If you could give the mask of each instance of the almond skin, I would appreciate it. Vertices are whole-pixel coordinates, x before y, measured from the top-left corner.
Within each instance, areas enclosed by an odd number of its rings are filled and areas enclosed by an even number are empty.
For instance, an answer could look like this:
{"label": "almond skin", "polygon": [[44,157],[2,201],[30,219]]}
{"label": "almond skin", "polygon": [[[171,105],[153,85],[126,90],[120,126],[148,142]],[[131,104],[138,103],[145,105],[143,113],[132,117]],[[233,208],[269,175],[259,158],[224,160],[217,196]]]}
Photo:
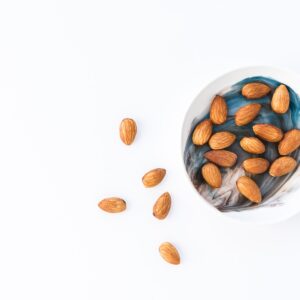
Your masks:
{"label": "almond skin", "polygon": [[245,171],[252,174],[261,174],[265,172],[266,172],[269,167],[269,161],[263,158],[249,158],[244,161],[242,165]]}
{"label": "almond skin", "polygon": [[221,131],[223,132],[218,132],[212,135],[209,141],[209,145],[212,149],[217,150],[223,149],[228,147],[234,143],[236,139],[236,137],[233,133],[226,131]]}
{"label": "almond skin", "polygon": [[290,100],[290,98],[288,90],[285,85],[281,84],[276,89],[273,95],[271,102],[271,106],[274,112],[278,113],[279,114],[283,114],[287,112],[289,108]]}
{"label": "almond skin", "polygon": [[241,139],[240,144],[241,148],[245,151],[249,153],[256,154],[261,154],[265,152],[265,146],[258,138],[254,137],[245,137]]}
{"label": "almond skin", "polygon": [[124,118],[126,119],[123,119],[120,125],[119,131],[120,137],[124,144],[129,145],[131,145],[133,142],[135,138],[137,132],[137,128],[136,124],[134,120],[129,118]]}
{"label": "almond skin", "polygon": [[282,155],[287,155],[291,153],[297,149],[300,145],[300,130],[298,129],[293,129],[285,133],[283,138],[280,142],[278,148],[279,154]]}
{"label": "almond skin", "polygon": [[259,113],[261,108],[261,104],[255,103],[251,104],[249,104],[240,108],[236,113],[235,116],[235,122],[237,126],[243,126],[253,121]]}
{"label": "almond skin", "polygon": [[210,118],[213,123],[218,125],[222,124],[226,121],[227,117],[227,106],[226,102],[223,97],[217,95],[213,100],[211,105],[210,112]]}
{"label": "almond skin", "polygon": [[106,198],[102,200],[98,203],[98,207],[103,210],[110,213],[118,213],[124,211],[126,208],[126,203],[123,199],[115,197],[110,197],[112,198]]}
{"label": "almond skin", "polygon": [[221,173],[219,169],[215,164],[211,163],[206,163],[202,168],[202,175],[205,181],[213,188],[217,188],[221,187],[222,183],[222,177]]}
{"label": "almond skin", "polygon": [[212,150],[205,153],[204,156],[206,159],[214,163],[219,166],[224,167],[231,167],[235,164],[237,159],[237,155],[233,152],[225,150]]}
{"label": "almond skin", "polygon": [[198,124],[194,130],[192,137],[192,140],[195,145],[199,145],[199,146],[203,145],[207,143],[212,133],[212,122],[208,119],[205,120]]}
{"label": "almond skin", "polygon": [[160,220],[165,219],[169,212],[171,205],[171,197],[169,193],[167,192],[166,192],[159,197],[154,205],[153,210],[153,216]]}
{"label": "almond skin", "polygon": [[256,135],[265,140],[269,142],[278,142],[282,139],[283,135],[283,133],[281,129],[273,125],[269,124],[257,124],[253,126],[253,130]]}
{"label": "almond skin", "polygon": [[273,162],[269,170],[269,174],[274,177],[277,177],[285,175],[291,172],[296,168],[297,164],[296,160],[294,158],[286,156],[282,156],[284,157],[280,157]]}
{"label": "almond skin", "polygon": [[248,99],[258,99],[263,97],[267,95],[270,91],[271,90],[269,86],[265,84],[257,82],[252,82],[254,83],[249,83],[243,86],[242,91],[242,95]]}
{"label": "almond skin", "polygon": [[166,261],[171,264],[177,265],[180,264],[180,256],[175,246],[168,242],[165,242],[161,244],[159,248],[159,252],[162,258]]}
{"label": "almond skin", "polygon": [[260,189],[257,185],[256,182],[247,176],[243,176],[238,179],[236,184],[237,186],[237,188],[242,195],[249,200],[255,203],[260,203],[262,199]]}
{"label": "almond skin", "polygon": [[153,187],[157,185],[162,181],[165,176],[166,172],[166,170],[162,168],[157,168],[152,170],[151,170],[145,174],[142,178],[142,181],[145,187]]}

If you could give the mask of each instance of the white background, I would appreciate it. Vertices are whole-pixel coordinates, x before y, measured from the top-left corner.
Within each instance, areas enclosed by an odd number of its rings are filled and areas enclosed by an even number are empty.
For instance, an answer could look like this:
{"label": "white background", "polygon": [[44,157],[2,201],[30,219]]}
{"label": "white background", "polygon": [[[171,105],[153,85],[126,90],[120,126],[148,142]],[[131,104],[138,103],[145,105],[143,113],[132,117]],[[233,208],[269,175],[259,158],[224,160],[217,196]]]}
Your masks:
{"label": "white background", "polygon": [[[300,73],[299,8],[298,1],[197,1],[151,0],[79,1],[73,0],[25,1],[1,0],[0,5],[0,291],[0,300],[17,299],[73,299],[129,300],[192,299],[299,299],[300,245],[300,215],[278,225],[254,227],[231,222],[208,209],[187,183],[182,171],[179,142],[182,119],[189,104],[204,85],[223,73],[241,66],[264,64],[287,68]],[[119,122],[124,117],[131,117],[137,120],[139,133],[133,147],[125,147],[118,138]],[[151,210],[156,197],[168,190],[174,201],[169,217],[163,221],[154,220]],[[118,215],[108,215],[98,209],[97,201],[110,196],[124,197],[128,204],[128,211]],[[182,264],[177,266],[166,264],[158,255],[158,245],[169,240],[177,246],[181,254]],[[156,167],[165,167],[168,173],[162,184],[150,190],[142,187],[141,178],[145,171]]]}

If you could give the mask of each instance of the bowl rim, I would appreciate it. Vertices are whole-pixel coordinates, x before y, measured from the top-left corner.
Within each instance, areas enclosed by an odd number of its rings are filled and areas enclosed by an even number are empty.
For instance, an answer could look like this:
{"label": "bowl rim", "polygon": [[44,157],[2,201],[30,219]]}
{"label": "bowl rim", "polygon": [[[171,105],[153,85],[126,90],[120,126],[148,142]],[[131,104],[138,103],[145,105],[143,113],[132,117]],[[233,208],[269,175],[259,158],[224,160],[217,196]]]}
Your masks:
{"label": "bowl rim", "polygon": [[[230,212],[225,213],[221,211],[209,203],[196,189],[192,183],[190,178],[186,170],[184,161],[184,157],[185,143],[183,135],[184,135],[184,127],[186,123],[187,116],[195,102],[197,101],[202,92],[218,82],[221,78],[229,77],[237,73],[252,73],[254,74],[245,76],[257,76],[260,71],[265,74],[260,76],[267,76],[265,73],[270,73],[270,78],[272,75],[272,73],[280,73],[283,77],[287,77],[291,79],[286,81],[300,81],[300,75],[290,69],[271,66],[265,65],[254,65],[252,66],[241,67],[230,71],[228,71],[216,77],[212,80],[203,85],[198,93],[188,105],[183,116],[181,124],[180,143],[181,166],[186,178],[185,180],[189,182],[189,186],[193,188],[193,194],[202,200],[201,202],[212,211],[217,212],[217,215],[220,215],[225,220],[240,224],[263,225],[269,225],[282,222],[289,219],[298,214],[299,214],[300,210],[291,211],[290,213],[285,215],[266,220],[243,220],[239,218],[234,218],[230,216]],[[296,91],[300,92],[300,88],[292,88]]]}

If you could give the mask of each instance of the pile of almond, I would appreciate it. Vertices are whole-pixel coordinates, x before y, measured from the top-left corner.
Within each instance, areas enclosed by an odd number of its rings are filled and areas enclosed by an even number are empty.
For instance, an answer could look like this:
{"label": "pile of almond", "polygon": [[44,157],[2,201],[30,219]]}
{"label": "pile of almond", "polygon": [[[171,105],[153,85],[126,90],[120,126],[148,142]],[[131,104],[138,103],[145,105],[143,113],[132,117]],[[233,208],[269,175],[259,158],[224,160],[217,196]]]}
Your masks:
{"label": "pile of almond", "polygon": [[[132,119],[127,118],[122,120],[119,130],[119,134],[122,141],[125,145],[131,145],[134,141],[137,131],[137,127],[136,122]],[[171,206],[171,197],[169,193],[165,192],[157,199],[153,207],[153,216],[158,219],[162,220],[166,218],[170,210]],[[116,197],[110,197],[102,200],[98,203],[98,207],[104,211],[110,213],[118,213],[122,212],[126,210],[126,203],[123,199]],[[159,252],[162,258],[169,263],[176,265],[180,264],[180,256],[175,246],[168,242],[163,242],[159,248]],[[157,186],[164,178],[166,174],[166,170],[162,168],[157,168],[147,172],[142,178],[143,185],[147,188],[151,188]]]}
{"label": "pile of almond", "polygon": [[[261,191],[257,183],[249,176],[263,173],[268,171],[270,176],[276,177],[285,175],[293,171],[297,166],[296,160],[290,156],[300,145],[300,130],[295,128],[284,133],[281,129],[271,124],[255,124],[248,136],[243,137],[239,142],[241,148],[246,152],[257,155],[263,154],[266,150],[265,142],[277,143],[279,157],[271,162],[262,157],[255,157],[247,159],[241,163],[247,175],[239,178],[236,183],[238,191],[247,199],[255,203],[260,203],[262,199]],[[225,99],[218,95],[212,101],[210,109],[210,117],[199,123],[195,128],[192,135],[192,141],[197,146],[202,146],[208,143],[211,150],[205,153],[204,157],[209,161],[202,166],[201,171],[204,181],[212,188],[220,188],[222,185],[222,175],[219,167],[229,168],[235,165],[237,158],[236,154],[228,150],[224,150],[236,142],[236,135],[228,131],[221,131],[214,133],[214,128],[226,122],[228,109]],[[249,124],[259,115],[262,105],[257,103],[251,103],[251,100],[263,98],[270,93],[271,89],[268,85],[258,82],[252,82],[244,85],[240,93],[249,100],[249,104],[242,107],[237,110],[234,117],[236,126],[244,126]],[[286,86],[282,84],[275,89],[270,104],[274,113],[279,114],[284,114],[289,110],[290,100],[289,92]]]}

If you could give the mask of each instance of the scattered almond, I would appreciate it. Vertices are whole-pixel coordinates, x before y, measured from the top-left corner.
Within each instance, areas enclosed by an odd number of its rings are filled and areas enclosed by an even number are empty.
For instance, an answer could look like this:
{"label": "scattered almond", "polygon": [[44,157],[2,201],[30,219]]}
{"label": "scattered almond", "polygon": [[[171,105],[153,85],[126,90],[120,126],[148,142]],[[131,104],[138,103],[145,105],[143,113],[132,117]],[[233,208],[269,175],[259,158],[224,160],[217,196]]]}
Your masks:
{"label": "scattered almond", "polygon": [[243,126],[253,121],[259,113],[261,108],[261,104],[255,103],[251,104],[249,104],[240,108],[236,113],[235,116],[235,122],[237,126]]}
{"label": "scattered almond", "polygon": [[205,120],[198,124],[194,130],[192,137],[192,140],[195,145],[203,145],[208,142],[209,139],[212,133],[212,122],[208,119]]}
{"label": "scattered almond", "polygon": [[283,138],[280,142],[278,148],[279,154],[282,155],[287,155],[299,148],[300,144],[300,130],[298,129],[293,129],[285,133]]}
{"label": "scattered almond", "polygon": [[165,242],[160,245],[159,250],[161,257],[166,261],[171,264],[177,265],[180,264],[180,256],[176,248],[172,244],[168,242]]}
{"label": "scattered almond", "polygon": [[123,119],[120,125],[119,131],[121,140],[122,140],[124,144],[128,145],[132,144],[135,138],[137,132],[137,128],[136,124],[134,120],[129,118],[125,118],[127,119]]}
{"label": "scattered almond", "polygon": [[225,150],[213,150],[206,152],[204,155],[205,158],[214,163],[222,167],[231,167],[235,164],[237,159],[237,155],[233,152]]}
{"label": "scattered almond", "polygon": [[260,203],[262,198],[261,195],[260,189],[257,185],[255,181],[250,178],[246,176],[241,176],[237,181],[237,188],[241,194],[249,200],[256,203]]}
{"label": "scattered almond", "polygon": [[222,181],[222,177],[221,173],[219,169],[215,164],[211,163],[207,163],[202,166],[202,175],[205,181],[213,188],[217,188],[221,187]]}
{"label": "scattered almond", "polygon": [[242,89],[242,95],[248,99],[258,99],[263,97],[267,95],[270,91],[271,90],[269,86],[265,84],[257,82],[252,82],[254,83],[249,83],[244,85]]}
{"label": "scattered almond", "polygon": [[283,135],[283,133],[281,129],[273,125],[269,124],[257,124],[253,126],[253,130],[256,135],[269,142],[278,142],[282,139]]}
{"label": "scattered almond", "polygon": [[153,214],[156,218],[161,220],[166,218],[167,214],[168,215],[171,205],[171,197],[169,193],[167,192],[166,192],[159,197],[154,205],[153,210]]}
{"label": "scattered almond", "polygon": [[210,118],[213,123],[218,125],[222,124],[226,121],[227,117],[227,106],[226,102],[223,97],[217,95],[213,100],[211,105],[210,112]]}
{"label": "scattered almond", "polygon": [[221,131],[223,132],[218,132],[212,135],[209,141],[209,145],[212,149],[217,150],[223,149],[228,147],[234,143],[236,139],[236,137],[233,133],[226,131]]}
{"label": "scattered almond", "polygon": [[241,139],[240,144],[243,150],[249,153],[256,154],[261,154],[265,152],[265,146],[258,138],[254,137],[245,137]]}
{"label": "scattered almond", "polygon": [[124,211],[126,208],[126,203],[123,199],[115,197],[110,197],[112,198],[106,198],[100,201],[98,205],[99,208],[107,212],[112,213],[118,213]]}
{"label": "scattered almond", "polygon": [[142,181],[145,187],[153,187],[157,185],[162,181],[165,176],[166,172],[166,170],[162,168],[156,168],[158,169],[154,169],[148,172],[143,176]]}
{"label": "scattered almond", "polygon": [[274,112],[278,113],[279,114],[283,114],[287,112],[289,108],[290,100],[290,98],[288,90],[286,86],[282,84],[276,88],[271,101],[271,106]]}
{"label": "scattered almond", "polygon": [[294,158],[286,156],[281,156],[283,157],[280,157],[273,162],[269,170],[269,174],[274,177],[277,177],[285,175],[291,172],[296,168],[297,164],[296,160]]}
{"label": "scattered almond", "polygon": [[261,174],[265,172],[266,172],[269,167],[269,162],[267,159],[261,158],[249,158],[244,161],[242,165],[245,171],[252,174]]}

